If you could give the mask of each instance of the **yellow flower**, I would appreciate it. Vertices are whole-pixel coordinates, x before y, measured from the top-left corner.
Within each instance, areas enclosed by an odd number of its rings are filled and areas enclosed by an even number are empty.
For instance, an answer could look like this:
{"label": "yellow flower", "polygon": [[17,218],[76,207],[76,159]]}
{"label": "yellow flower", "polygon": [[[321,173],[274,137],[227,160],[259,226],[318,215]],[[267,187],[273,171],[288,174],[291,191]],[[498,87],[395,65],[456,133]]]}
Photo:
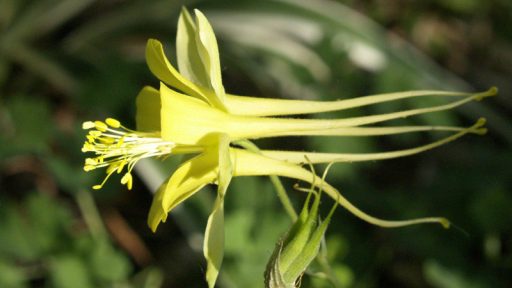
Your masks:
{"label": "yellow flower", "polygon": [[[217,198],[207,224],[205,235],[204,253],[208,263],[207,278],[210,288],[214,285],[222,262],[224,234],[224,199],[231,177],[242,176],[275,175],[301,180],[311,183],[315,177],[312,172],[301,167],[307,157],[311,163],[352,162],[395,158],[419,153],[442,145],[469,133],[485,134],[484,120],[480,119],[472,127],[420,126],[385,127],[367,126],[390,120],[451,109],[472,101],[495,95],[497,91],[494,87],[483,93],[468,93],[437,91],[412,91],[366,96],[353,99],[325,102],[258,98],[226,94],[222,82],[217,42],[211,26],[201,11],[195,10],[195,19],[184,9],[179,17],[177,37],[177,59],[179,72],[169,62],[159,41],[151,39],[147,42],[146,57],[149,68],[161,82],[159,89],[144,87],[137,97],[136,131],[123,126],[116,120],[109,118],[104,121],[85,122],[82,128],[90,130],[82,151],[95,153],[95,157],[86,159],[84,169],[88,171],[105,166],[107,175],[102,183],[92,188],[99,189],[112,174],[124,172],[120,182],[132,188],[132,169],[139,159],[151,157],[167,157],[174,154],[193,153],[198,155],[183,163],[158,190],[153,201],[147,223],[154,232],[172,209],[209,183],[218,184]],[[429,144],[405,150],[365,154],[319,153],[312,152],[263,150],[258,152],[243,148],[244,141],[267,137],[292,136],[369,136],[397,134],[432,130],[449,131],[452,135]],[[287,118],[281,116],[337,111],[408,98],[425,96],[460,97],[455,101],[442,105],[360,117],[322,120]],[[366,214],[354,206],[333,187],[322,180],[313,184],[321,188],[335,201],[363,220],[384,227],[394,227],[427,222],[437,222],[447,226],[448,222],[443,218],[427,218],[399,221],[381,220]]]}

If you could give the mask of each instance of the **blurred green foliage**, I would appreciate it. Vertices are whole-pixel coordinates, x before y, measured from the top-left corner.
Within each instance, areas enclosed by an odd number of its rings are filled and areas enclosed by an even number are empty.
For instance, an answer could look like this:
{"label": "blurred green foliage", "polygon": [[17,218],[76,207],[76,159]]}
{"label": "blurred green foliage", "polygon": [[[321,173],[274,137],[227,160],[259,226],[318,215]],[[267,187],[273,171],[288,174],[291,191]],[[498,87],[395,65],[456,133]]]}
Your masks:
{"label": "blurred green foliage", "polygon": [[[204,264],[200,254],[203,229],[214,197],[208,189],[174,211],[172,218],[153,235],[144,223],[155,185],[179,163],[177,158],[161,163],[145,162],[132,191],[127,191],[114,179],[99,192],[92,194],[88,190],[102,178],[99,174],[83,173],[80,149],[84,134],[80,128],[82,121],[113,116],[134,128],[134,99],[142,85],[157,85],[144,64],[144,42],[150,37],[162,39],[172,55],[177,18],[181,5],[201,9],[211,21],[219,39],[226,91],[242,94],[304,99],[337,99],[405,89],[436,88],[455,90],[483,90],[493,85],[500,87],[500,97],[455,111],[403,122],[465,124],[479,116],[488,117],[490,134],[481,138],[469,137],[424,155],[384,162],[333,166],[329,180],[355,203],[372,214],[389,218],[406,218],[433,215],[447,216],[459,227],[447,231],[427,225],[389,231],[363,223],[340,209],[335,213],[327,234],[325,255],[343,287],[511,287],[512,283],[512,186],[511,119],[512,32],[510,22],[512,4],[507,0],[389,1],[268,0],[264,1],[169,1],[4,0],[0,2],[0,287],[204,287]],[[265,265],[279,237],[291,223],[279,203],[267,178],[237,179],[228,191],[226,209],[226,258],[218,287],[261,287]],[[362,152],[410,147],[432,140],[430,136],[413,135],[378,139],[342,138],[331,141],[295,138],[261,141],[261,146],[328,151]],[[318,272],[321,262],[315,264],[303,279],[303,287],[332,287]],[[430,104],[416,100],[389,106],[383,105],[364,111],[348,111],[352,116]],[[297,206],[304,197],[289,189]],[[285,188],[295,184],[285,180]]]}
{"label": "blurred green foliage", "polygon": [[120,283],[130,275],[132,266],[126,255],[114,248],[108,239],[95,240],[87,233],[76,233],[71,216],[71,212],[67,207],[45,194],[32,192],[22,201],[16,204],[2,197],[1,224],[0,240],[2,244],[0,252],[0,261],[5,269],[1,269],[0,286],[5,287],[30,287],[29,283],[36,283],[44,278],[50,287],[110,287],[115,283]]}

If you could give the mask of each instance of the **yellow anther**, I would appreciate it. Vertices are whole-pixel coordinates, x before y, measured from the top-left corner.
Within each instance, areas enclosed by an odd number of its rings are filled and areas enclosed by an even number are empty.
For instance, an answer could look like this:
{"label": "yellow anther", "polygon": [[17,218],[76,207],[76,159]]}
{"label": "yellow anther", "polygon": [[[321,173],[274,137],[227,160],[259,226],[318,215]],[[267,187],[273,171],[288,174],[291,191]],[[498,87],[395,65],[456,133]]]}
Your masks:
{"label": "yellow anther", "polygon": [[131,177],[132,177],[130,173],[126,173],[121,179],[121,184],[127,184]]}
{"label": "yellow anther", "polygon": [[169,155],[175,144],[171,142],[163,141],[158,134],[141,133],[130,130],[121,125],[118,120],[112,118],[108,118],[104,121],[84,122],[83,127],[90,129],[88,135],[86,135],[87,140],[82,147],[82,152],[93,152],[96,156],[85,159],[84,170],[88,171],[100,168],[106,168],[107,175],[101,184],[93,186],[94,189],[101,189],[111,175],[115,173],[120,174],[124,168],[127,168],[126,172],[121,179],[121,183],[132,189],[133,179],[131,172],[134,165],[141,159],[149,157],[163,157]]}
{"label": "yellow anther", "polygon": [[133,189],[132,188],[133,182],[133,177],[130,176],[130,178],[127,184],[128,191],[129,190]]}
{"label": "yellow anther", "polygon": [[91,131],[89,131],[89,135],[91,135],[91,136],[96,138],[102,135],[102,132],[101,131],[93,130]]}
{"label": "yellow anther", "polygon": [[85,165],[84,167],[84,171],[88,172],[94,170],[95,168],[95,166],[89,165]]}
{"label": "yellow anther", "polygon": [[101,143],[106,144],[112,144],[116,141],[112,138],[101,138],[100,141]]}
{"label": "yellow anther", "polygon": [[115,119],[111,118],[107,118],[105,121],[107,125],[111,126],[113,128],[119,128],[121,126],[119,121]]}
{"label": "yellow anther", "polygon": [[111,164],[107,167],[106,172],[107,174],[111,174],[114,170],[118,169],[117,162]]}
{"label": "yellow anther", "polygon": [[94,147],[91,143],[87,143],[87,141],[82,148],[82,152],[89,152],[94,151]]}
{"label": "yellow anther", "polygon": [[121,180],[121,184],[126,184],[129,191],[130,189],[131,191],[133,180],[133,178],[131,174],[130,173],[126,173],[122,178]]}
{"label": "yellow anther", "polygon": [[103,132],[107,131],[108,127],[104,122],[99,121],[95,121],[94,124],[95,124],[95,128],[100,131]]}
{"label": "yellow anther", "polygon": [[118,141],[116,145],[116,147],[121,147],[124,143],[124,141],[125,137],[123,137],[125,136],[121,137]]}
{"label": "yellow anther", "polygon": [[91,129],[95,127],[96,127],[95,123],[91,121],[85,121],[87,122],[83,122],[82,127],[82,129],[86,130]]}
{"label": "yellow anther", "polygon": [[118,164],[117,171],[118,174],[121,172],[127,162],[128,161],[124,160],[122,161]]}
{"label": "yellow anther", "polygon": [[96,185],[95,184],[92,188],[95,190],[98,190],[102,188],[102,185],[98,185],[100,184]]}

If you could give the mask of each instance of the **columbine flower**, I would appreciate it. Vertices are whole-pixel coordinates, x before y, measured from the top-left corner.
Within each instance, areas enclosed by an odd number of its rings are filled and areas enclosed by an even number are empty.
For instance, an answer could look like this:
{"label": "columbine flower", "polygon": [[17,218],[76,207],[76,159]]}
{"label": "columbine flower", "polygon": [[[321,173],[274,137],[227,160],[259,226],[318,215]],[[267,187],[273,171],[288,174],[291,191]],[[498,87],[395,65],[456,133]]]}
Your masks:
{"label": "columbine flower", "polygon": [[[313,163],[349,162],[387,159],[416,154],[442,145],[469,133],[485,134],[484,120],[480,119],[472,126],[467,128],[436,126],[374,127],[369,125],[394,119],[452,109],[466,103],[497,94],[495,88],[477,94],[437,91],[412,91],[368,96],[345,100],[326,102],[256,98],[226,94],[223,88],[217,44],[212,28],[202,13],[195,9],[195,19],[184,9],[179,18],[177,37],[177,56],[179,73],[170,63],[164,53],[161,43],[152,39],[147,42],[146,57],[149,68],[161,82],[159,89],[144,87],[137,97],[136,130],[130,130],[111,118],[104,121],[85,122],[83,128],[90,130],[82,151],[96,153],[95,157],[86,159],[84,169],[88,171],[105,167],[107,175],[102,183],[93,187],[98,190],[113,173],[124,173],[120,182],[132,188],[132,169],[139,159],[151,157],[167,157],[174,154],[193,153],[198,155],[183,163],[158,190],[154,198],[147,223],[154,232],[172,209],[209,183],[218,184],[218,194],[206,227],[204,253],[207,260],[207,282],[213,287],[222,261],[224,236],[224,197],[231,178],[237,176],[276,175],[311,182],[315,175],[300,166],[306,157]],[[264,150],[257,152],[244,149],[243,141],[267,137],[291,136],[362,136],[387,135],[431,130],[448,131],[453,135],[429,144],[405,150],[365,154],[322,153],[291,151],[272,151]],[[325,120],[296,119],[272,116],[281,116],[336,111],[408,98],[425,96],[460,97],[461,99],[442,105],[367,116]],[[447,226],[448,222],[443,218],[426,218],[401,221],[381,220],[366,214],[354,206],[333,187],[323,181],[317,181],[324,191],[339,204],[361,219],[380,226],[393,227],[429,222],[437,222]]]}

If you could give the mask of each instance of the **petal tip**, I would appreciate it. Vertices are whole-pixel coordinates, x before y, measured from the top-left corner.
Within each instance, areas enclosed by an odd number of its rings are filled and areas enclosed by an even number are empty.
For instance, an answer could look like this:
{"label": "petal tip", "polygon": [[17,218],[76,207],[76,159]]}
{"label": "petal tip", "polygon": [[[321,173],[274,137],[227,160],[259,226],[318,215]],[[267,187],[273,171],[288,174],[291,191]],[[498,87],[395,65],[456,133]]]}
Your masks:
{"label": "petal tip", "polygon": [[444,229],[449,229],[451,225],[450,221],[449,220],[445,218],[441,218],[440,220],[439,218],[439,223],[442,225]]}

